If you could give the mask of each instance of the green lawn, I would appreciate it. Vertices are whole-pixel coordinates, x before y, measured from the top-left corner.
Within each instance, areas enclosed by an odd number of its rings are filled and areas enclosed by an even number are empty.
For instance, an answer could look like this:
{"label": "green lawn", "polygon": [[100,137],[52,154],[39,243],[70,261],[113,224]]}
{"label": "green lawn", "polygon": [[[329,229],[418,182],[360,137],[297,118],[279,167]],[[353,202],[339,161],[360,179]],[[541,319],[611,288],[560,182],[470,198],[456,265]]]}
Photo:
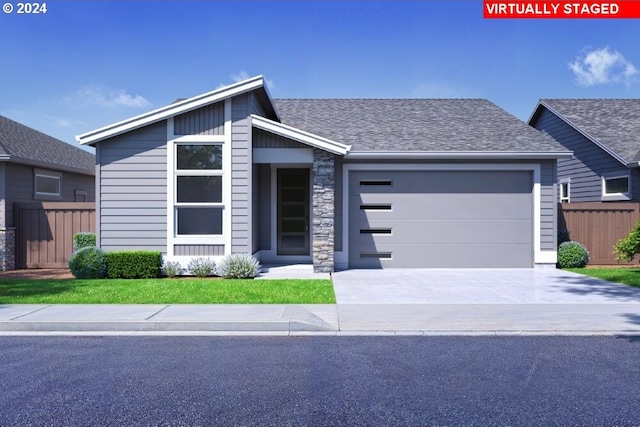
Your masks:
{"label": "green lawn", "polygon": [[38,279],[34,280],[12,279],[0,279],[0,304],[332,304],[336,302],[331,280],[246,280],[180,278],[176,279],[142,279],[136,280],[114,279],[90,280],[64,279]]}
{"label": "green lawn", "polygon": [[640,287],[640,268],[575,268],[566,270],[593,277],[624,284],[636,287]]}

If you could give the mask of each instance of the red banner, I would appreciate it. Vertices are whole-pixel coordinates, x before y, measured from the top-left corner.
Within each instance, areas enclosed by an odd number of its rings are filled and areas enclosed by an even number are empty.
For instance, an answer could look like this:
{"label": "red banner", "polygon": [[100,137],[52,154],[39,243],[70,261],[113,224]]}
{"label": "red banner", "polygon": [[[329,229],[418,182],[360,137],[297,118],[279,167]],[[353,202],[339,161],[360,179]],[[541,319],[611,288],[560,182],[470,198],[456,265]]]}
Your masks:
{"label": "red banner", "polygon": [[640,1],[636,0],[618,1],[558,1],[554,2],[548,1],[506,1],[484,0],[484,18],[499,19],[516,19],[532,18],[536,19],[551,18],[573,18],[589,19],[608,18],[640,18]]}

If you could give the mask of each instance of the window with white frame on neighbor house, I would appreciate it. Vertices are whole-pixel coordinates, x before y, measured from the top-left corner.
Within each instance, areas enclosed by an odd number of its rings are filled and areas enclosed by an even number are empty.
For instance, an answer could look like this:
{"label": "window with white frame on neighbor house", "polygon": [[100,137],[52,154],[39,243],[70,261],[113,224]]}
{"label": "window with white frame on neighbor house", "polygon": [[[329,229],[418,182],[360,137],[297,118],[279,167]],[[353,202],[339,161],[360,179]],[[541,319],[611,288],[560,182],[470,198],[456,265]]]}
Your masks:
{"label": "window with white frame on neighbor house", "polygon": [[34,194],[36,199],[58,199],[61,195],[61,187],[62,173],[50,171],[45,171],[36,169],[34,172]]}
{"label": "window with white frame on neighbor house", "polygon": [[569,203],[570,201],[570,182],[566,181],[567,182],[561,182],[560,185],[560,202],[563,203]]}
{"label": "window with white frame on neighbor house", "polygon": [[624,175],[622,176],[615,176],[603,177],[602,180],[603,191],[602,194],[603,198],[610,197],[621,197],[627,199],[630,195],[630,180],[628,175]]}
{"label": "window with white frame on neighbor house", "polygon": [[176,147],[175,182],[175,199],[176,235],[180,236],[205,235],[223,235],[223,189],[222,144],[212,143],[178,143]]}

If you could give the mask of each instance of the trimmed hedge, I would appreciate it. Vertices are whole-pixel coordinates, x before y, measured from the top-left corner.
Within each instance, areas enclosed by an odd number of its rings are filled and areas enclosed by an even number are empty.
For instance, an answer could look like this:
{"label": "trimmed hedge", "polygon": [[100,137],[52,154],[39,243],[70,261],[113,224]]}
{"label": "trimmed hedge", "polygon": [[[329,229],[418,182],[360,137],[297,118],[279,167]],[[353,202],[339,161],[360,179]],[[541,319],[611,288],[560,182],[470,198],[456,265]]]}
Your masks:
{"label": "trimmed hedge", "polygon": [[107,253],[107,278],[135,279],[144,278],[154,278],[159,277],[162,266],[162,254],[158,251],[116,251]]}
{"label": "trimmed hedge", "polygon": [[69,269],[76,279],[94,279],[105,278],[107,273],[107,254],[99,248],[93,247],[84,247],[74,252],[71,256],[69,262]]}
{"label": "trimmed hedge", "polygon": [[73,235],[73,250],[76,251],[82,248],[87,247],[96,247],[96,234],[89,232],[80,232]]}
{"label": "trimmed hedge", "polygon": [[558,252],[558,266],[561,268],[582,268],[586,266],[589,261],[589,253],[585,246],[578,242],[574,241],[568,241],[559,245]]}

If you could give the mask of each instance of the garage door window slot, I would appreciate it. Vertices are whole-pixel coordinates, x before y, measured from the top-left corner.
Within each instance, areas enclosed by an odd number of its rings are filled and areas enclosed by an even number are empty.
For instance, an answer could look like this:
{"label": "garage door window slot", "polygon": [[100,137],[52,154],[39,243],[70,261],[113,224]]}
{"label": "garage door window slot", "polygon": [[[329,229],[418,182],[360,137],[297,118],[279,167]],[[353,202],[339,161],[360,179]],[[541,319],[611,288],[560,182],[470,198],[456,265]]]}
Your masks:
{"label": "garage door window slot", "polygon": [[360,205],[360,210],[392,210],[392,208],[391,204],[387,204],[375,205],[368,204],[366,205]]}
{"label": "garage door window slot", "polygon": [[360,181],[359,182],[360,186],[392,186],[392,180],[362,180]]}
{"label": "garage door window slot", "polygon": [[363,234],[391,234],[392,230],[390,229],[360,229],[360,233]]}
{"label": "garage door window slot", "polygon": [[363,253],[360,253],[360,258],[363,259],[392,259],[391,252],[378,252],[376,253],[367,252]]}

